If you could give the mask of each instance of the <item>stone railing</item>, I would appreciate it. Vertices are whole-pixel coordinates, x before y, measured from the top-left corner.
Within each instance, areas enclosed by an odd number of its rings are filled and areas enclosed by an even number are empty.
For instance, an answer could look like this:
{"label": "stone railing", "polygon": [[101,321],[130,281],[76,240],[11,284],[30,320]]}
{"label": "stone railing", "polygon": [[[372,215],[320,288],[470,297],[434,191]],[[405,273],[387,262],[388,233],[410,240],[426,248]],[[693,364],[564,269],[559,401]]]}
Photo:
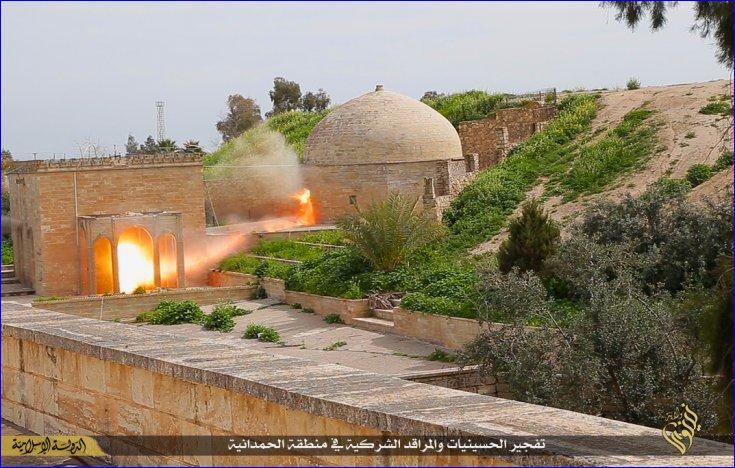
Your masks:
{"label": "stone railing", "polygon": [[49,171],[76,170],[106,168],[122,168],[140,166],[171,165],[180,165],[185,164],[202,165],[202,155],[185,153],[165,153],[163,154],[142,154],[126,156],[114,156],[90,158],[77,158],[44,160],[18,161],[13,161],[11,172],[16,173],[25,173]]}
{"label": "stone railing", "polygon": [[[3,417],[38,434],[134,435],[115,442],[121,455],[113,458],[113,463],[143,465],[177,464],[208,465],[238,465],[244,463],[283,465],[495,465],[500,464],[531,465],[682,465],[733,466],[733,446],[696,438],[691,453],[682,458],[661,436],[660,430],[578,413],[432,386],[331,364],[322,364],[287,356],[278,356],[243,346],[116,323],[12,305],[3,309],[2,337]],[[420,435],[512,437],[589,436],[546,442],[544,450],[533,455],[499,456],[429,454],[406,456],[375,454],[330,456],[295,454],[252,459],[230,455],[172,456],[187,439],[172,438],[165,448],[154,440],[136,437],[143,434],[221,436],[296,435],[319,436],[337,435],[367,436]],[[601,445],[599,436],[616,436],[616,444]]]}

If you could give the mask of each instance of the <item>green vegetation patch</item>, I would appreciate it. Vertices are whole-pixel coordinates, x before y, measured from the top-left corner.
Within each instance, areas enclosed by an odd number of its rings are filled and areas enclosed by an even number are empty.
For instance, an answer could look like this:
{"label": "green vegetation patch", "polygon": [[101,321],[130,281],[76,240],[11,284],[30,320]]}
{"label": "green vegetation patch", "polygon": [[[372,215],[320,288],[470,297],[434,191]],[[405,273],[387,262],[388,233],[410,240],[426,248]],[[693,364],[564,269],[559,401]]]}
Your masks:
{"label": "green vegetation patch", "polygon": [[325,322],[331,324],[344,324],[344,322],[339,314],[333,313],[335,314],[328,314],[324,319]]}
{"label": "green vegetation patch", "polygon": [[208,330],[216,330],[222,332],[228,332],[233,330],[235,325],[234,317],[249,314],[251,311],[240,308],[231,303],[222,303],[215,306],[210,314],[205,316],[203,322],[204,328]]}
{"label": "green vegetation patch", "polygon": [[715,115],[728,116],[733,114],[732,96],[722,95],[717,95],[710,98],[708,104],[700,108],[699,113],[707,115]]}
{"label": "green vegetation patch", "polygon": [[12,240],[2,240],[2,264],[14,264],[14,251],[13,247]]}
{"label": "green vegetation patch", "polygon": [[430,361],[436,361],[450,363],[456,361],[456,356],[443,350],[439,348],[435,348],[433,352],[426,356],[426,359]]}
{"label": "green vegetation patch", "polygon": [[341,246],[347,244],[344,232],[338,229],[333,229],[329,230],[319,231],[305,234],[298,240],[305,242],[320,244]]}
{"label": "green vegetation patch", "polygon": [[312,260],[321,257],[325,251],[322,247],[313,246],[286,239],[277,239],[275,240],[261,240],[257,246],[251,250],[252,254],[261,256],[302,261]]}
{"label": "green vegetation patch", "polygon": [[325,351],[333,351],[339,348],[347,345],[347,343],[343,341],[338,341],[322,349]]}
{"label": "green vegetation patch", "polygon": [[306,140],[313,129],[320,121],[330,113],[333,107],[320,112],[313,112],[295,111],[283,112],[273,116],[268,119],[264,124],[270,129],[279,132],[285,137],[286,141],[294,150],[299,157],[303,155]]}
{"label": "green vegetation patch", "polygon": [[280,341],[280,336],[278,332],[273,328],[258,324],[254,324],[250,323],[247,327],[245,332],[242,338],[251,339],[256,339],[262,342],[271,342],[275,343]]}
{"label": "green vegetation patch", "polygon": [[688,168],[686,175],[686,180],[690,183],[693,188],[703,183],[711,178],[715,173],[712,167],[706,164],[694,164]]}
{"label": "green vegetation patch", "polygon": [[598,193],[603,190],[621,175],[639,167],[653,154],[657,141],[656,135],[657,125],[649,120],[654,111],[640,108],[627,113],[621,123],[600,140],[579,149],[579,154],[574,159],[570,170],[564,174],[557,174],[554,181],[567,200],[571,200],[582,194]]}
{"label": "green vegetation patch", "polygon": [[453,243],[458,246],[469,247],[485,240],[498,233],[514,209],[525,197],[525,192],[535,184],[540,176],[567,170],[563,160],[570,150],[569,146],[574,138],[589,128],[590,123],[596,114],[595,96],[586,94],[568,96],[560,105],[558,116],[548,124],[542,132],[537,133],[520,145],[499,164],[483,172],[456,197],[443,217],[454,235]]}
{"label": "green vegetation patch", "polygon": [[166,300],[161,302],[151,311],[139,314],[136,318],[136,322],[147,322],[151,324],[164,325],[172,325],[188,323],[194,323],[199,324],[203,322],[205,316],[200,307],[194,301],[183,301],[181,302]]}
{"label": "green vegetation patch", "polygon": [[491,94],[484,91],[476,90],[469,91],[444,95],[445,94],[428,93],[422,98],[422,102],[435,109],[456,127],[461,121],[479,120],[494,114],[497,109],[505,107],[517,107],[521,103],[508,103],[506,94]]}

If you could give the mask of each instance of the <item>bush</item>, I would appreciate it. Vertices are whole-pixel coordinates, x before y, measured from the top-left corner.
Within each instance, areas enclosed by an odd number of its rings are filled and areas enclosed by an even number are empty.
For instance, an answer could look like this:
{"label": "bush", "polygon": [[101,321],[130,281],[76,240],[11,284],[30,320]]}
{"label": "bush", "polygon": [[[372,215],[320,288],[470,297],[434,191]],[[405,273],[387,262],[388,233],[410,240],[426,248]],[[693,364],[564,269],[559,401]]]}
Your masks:
{"label": "bush", "polygon": [[724,100],[719,101],[711,102],[699,109],[699,113],[707,115],[718,115],[727,116],[732,114],[733,109],[732,105],[728,102]]}
{"label": "bush", "polygon": [[215,308],[211,313],[204,318],[203,325],[206,330],[216,330],[222,332],[229,332],[233,330],[235,326],[235,322],[232,315],[229,310],[222,308]]}
{"label": "bush", "polygon": [[532,270],[536,272],[541,272],[546,258],[554,253],[560,237],[560,233],[555,223],[551,221],[538,200],[531,200],[523,205],[521,216],[510,223],[509,228],[509,236],[502,244],[498,252],[498,263],[500,270],[506,273],[516,266],[521,271]]}
{"label": "bush", "polygon": [[343,232],[337,229],[331,229],[329,230],[320,231],[304,234],[300,239],[301,241],[319,244],[334,245],[346,245],[346,240]]}
{"label": "bush", "polygon": [[142,286],[137,286],[132,292],[132,294],[137,295],[146,294],[146,289]]}
{"label": "bush", "polygon": [[504,224],[507,218],[524,198],[526,192],[538,179],[541,175],[548,175],[556,171],[566,171],[567,165],[560,163],[569,151],[566,145],[587,128],[596,114],[595,96],[584,94],[567,97],[560,103],[558,116],[547,124],[544,130],[535,134],[512,151],[510,155],[497,165],[482,172],[460,192],[443,215],[443,219],[450,228],[454,239],[450,239],[456,247],[462,248],[472,246],[496,234]]}
{"label": "bush", "polygon": [[718,158],[713,167],[714,171],[718,172],[727,168],[733,166],[733,150],[729,150],[722,153]]}
{"label": "bush", "polygon": [[[335,297],[355,296],[353,279],[361,274],[370,273],[370,267],[365,259],[350,248],[327,251],[323,256],[317,259],[304,262],[293,270],[292,274],[286,279],[286,287],[290,290]],[[362,291],[357,291],[357,294],[362,295]]]}
{"label": "bush", "polygon": [[340,315],[335,313],[336,314],[330,314],[326,316],[325,316],[324,320],[326,323],[333,324],[344,324],[344,322],[341,317]]}
{"label": "bush", "polygon": [[200,324],[204,319],[204,314],[197,304],[192,301],[187,301],[179,302],[166,300],[161,302],[152,311],[139,314],[136,318],[136,322],[148,322],[152,324],[171,325],[189,323],[193,323]]}
{"label": "bush", "polygon": [[435,361],[444,362],[448,363],[455,362],[456,356],[449,353],[439,348],[435,348],[433,352],[426,356],[426,359],[430,361]]}
{"label": "bush", "polygon": [[261,240],[257,246],[251,250],[252,255],[264,256],[285,259],[304,261],[314,259],[323,255],[324,251],[322,248],[303,244],[289,239],[278,239],[274,240]]}
{"label": "bush", "polygon": [[306,140],[313,129],[319,122],[331,112],[333,108],[330,108],[323,111],[317,112],[292,111],[282,112],[273,116],[266,120],[265,125],[270,129],[279,132],[285,137],[286,141],[293,149],[297,155],[302,156],[304,151]]}
{"label": "bush", "polygon": [[418,200],[411,200],[396,192],[392,192],[383,200],[371,203],[367,208],[357,207],[356,213],[346,215],[338,221],[338,225],[352,245],[372,266],[375,270],[384,271],[392,270],[399,266],[413,253],[423,246],[439,238],[443,233],[442,225],[423,214]]}
{"label": "bush", "polygon": [[218,268],[222,271],[229,271],[250,274],[255,274],[256,270],[261,264],[261,260],[252,257],[245,253],[239,253],[226,258],[221,262]]}
{"label": "bush", "polygon": [[2,240],[2,264],[14,264],[14,251],[13,247],[12,240]]}
{"label": "bush", "polygon": [[422,98],[422,102],[435,109],[456,127],[463,121],[477,120],[482,119],[494,114],[497,109],[501,107],[505,107],[506,96],[503,94],[490,94],[484,91],[474,90],[446,95],[440,94],[426,95]]}
{"label": "bush", "polygon": [[679,198],[691,190],[692,186],[688,180],[684,179],[674,179],[665,177],[652,184],[651,189],[657,191],[666,198]]}
{"label": "bush", "polygon": [[262,342],[280,342],[280,336],[278,332],[273,328],[258,324],[254,324],[250,323],[247,327],[245,332],[242,338],[253,339],[257,339]]}
{"label": "bush", "polygon": [[447,297],[433,297],[420,292],[413,292],[405,295],[401,301],[401,307],[407,310],[411,310],[440,315],[468,318],[476,318],[476,312],[471,304]]}
{"label": "bush", "polygon": [[711,178],[714,173],[713,169],[709,165],[703,164],[695,164],[690,166],[686,174],[686,180],[694,187],[695,187],[705,182]]}
{"label": "bush", "polygon": [[628,90],[635,90],[640,88],[640,81],[636,78],[632,77],[627,81],[626,86]]}

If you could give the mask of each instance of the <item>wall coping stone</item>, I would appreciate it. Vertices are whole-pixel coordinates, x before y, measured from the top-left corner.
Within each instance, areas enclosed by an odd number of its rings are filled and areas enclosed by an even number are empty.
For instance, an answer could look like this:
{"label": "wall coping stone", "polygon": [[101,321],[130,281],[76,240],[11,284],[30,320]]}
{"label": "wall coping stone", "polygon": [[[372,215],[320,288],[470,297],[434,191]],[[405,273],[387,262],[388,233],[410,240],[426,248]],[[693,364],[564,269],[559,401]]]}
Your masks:
{"label": "wall coping stone", "polygon": [[[224,388],[311,413],[402,435],[542,436],[547,435],[646,435],[661,437],[661,430],[574,412],[417,383],[333,364],[316,363],[300,358],[272,355],[264,352],[194,337],[182,337],[160,330],[92,319],[38,309],[10,306],[2,313],[2,335],[16,338],[170,376],[187,381]],[[733,446],[698,438],[693,447],[706,447],[722,451],[723,455],[654,457],[634,456],[578,456],[581,445],[570,444],[544,456],[508,459],[513,463],[538,464],[540,458],[546,464],[606,465],[619,464],[645,465],[652,463],[670,465],[688,464],[733,466]]]}
{"label": "wall coping stone", "polygon": [[70,296],[52,300],[35,300],[31,303],[36,307],[43,308],[43,304],[73,303],[78,302],[114,301],[142,297],[160,296],[165,298],[174,297],[178,295],[183,295],[194,292],[211,291],[244,290],[254,289],[254,285],[241,285],[239,286],[231,286],[213,287],[209,286],[169,289],[150,292],[140,295],[124,293],[105,295]]}
{"label": "wall coping stone", "polygon": [[78,158],[22,161],[14,161],[8,173],[32,173],[108,169],[128,169],[138,167],[183,166],[193,165],[202,167],[203,155],[183,153],[168,153],[166,154],[142,154],[126,156],[113,156],[90,158]]}

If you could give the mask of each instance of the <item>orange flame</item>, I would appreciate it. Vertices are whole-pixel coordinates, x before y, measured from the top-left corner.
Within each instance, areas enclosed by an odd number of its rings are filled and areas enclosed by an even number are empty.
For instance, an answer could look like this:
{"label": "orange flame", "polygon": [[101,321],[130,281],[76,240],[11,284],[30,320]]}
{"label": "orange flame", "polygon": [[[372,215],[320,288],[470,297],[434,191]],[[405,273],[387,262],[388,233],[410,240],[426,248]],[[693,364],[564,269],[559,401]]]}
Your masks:
{"label": "orange flame", "polygon": [[304,188],[299,192],[293,195],[292,198],[296,199],[299,203],[299,207],[298,216],[296,221],[297,225],[312,225],[316,224],[316,218],[314,208],[311,199],[311,194],[309,189]]}

